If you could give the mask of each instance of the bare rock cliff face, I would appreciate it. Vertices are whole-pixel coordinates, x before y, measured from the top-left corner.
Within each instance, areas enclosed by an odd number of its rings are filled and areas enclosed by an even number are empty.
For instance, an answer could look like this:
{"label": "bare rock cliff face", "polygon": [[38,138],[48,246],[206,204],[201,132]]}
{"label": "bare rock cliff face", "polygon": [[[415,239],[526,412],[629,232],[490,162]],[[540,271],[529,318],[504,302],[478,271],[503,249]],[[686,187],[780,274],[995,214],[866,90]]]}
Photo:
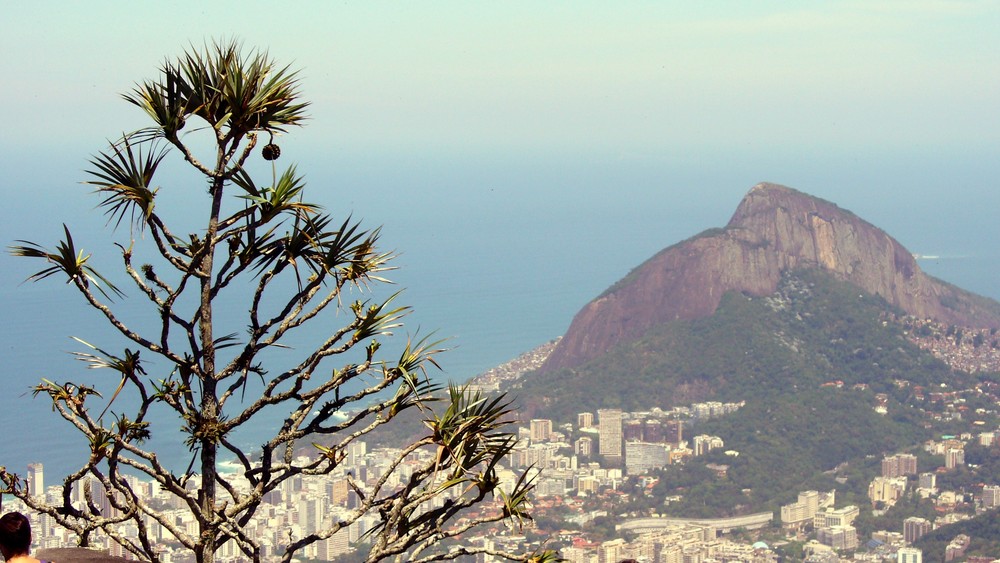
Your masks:
{"label": "bare rock cliff face", "polygon": [[783,272],[801,268],[822,268],[915,316],[968,327],[1000,327],[1000,308],[994,303],[923,274],[911,253],[883,231],[835,205],[783,186],[765,183],[754,186],[743,199],[726,228],[709,232],[661,251],[583,309],[575,317],[565,336],[546,361],[543,371],[577,366],[606,352],[616,344],[635,339],[654,326],[679,319],[689,320],[712,315],[726,292],[737,291],[756,296],[774,293]]}

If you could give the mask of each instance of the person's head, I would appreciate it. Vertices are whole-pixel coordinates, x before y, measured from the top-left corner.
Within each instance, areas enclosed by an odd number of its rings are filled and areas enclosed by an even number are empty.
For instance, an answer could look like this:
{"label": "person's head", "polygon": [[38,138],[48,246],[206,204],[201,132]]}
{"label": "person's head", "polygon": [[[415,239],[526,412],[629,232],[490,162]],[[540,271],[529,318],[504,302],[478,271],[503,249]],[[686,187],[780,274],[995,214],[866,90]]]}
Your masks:
{"label": "person's head", "polygon": [[18,512],[10,512],[0,517],[0,551],[6,560],[21,555],[29,555],[31,540],[31,533],[29,520],[22,514]]}

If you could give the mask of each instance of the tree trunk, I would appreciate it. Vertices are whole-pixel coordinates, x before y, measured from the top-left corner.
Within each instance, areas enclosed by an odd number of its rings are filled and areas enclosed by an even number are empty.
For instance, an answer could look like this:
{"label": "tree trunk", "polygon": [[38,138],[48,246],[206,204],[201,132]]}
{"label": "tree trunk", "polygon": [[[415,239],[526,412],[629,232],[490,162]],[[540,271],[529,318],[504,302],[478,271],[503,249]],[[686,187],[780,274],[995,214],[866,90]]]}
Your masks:
{"label": "tree trunk", "polygon": [[[202,353],[201,365],[202,369],[201,377],[202,393],[198,424],[202,431],[200,439],[201,482],[199,497],[201,515],[196,559],[197,563],[213,563],[218,526],[215,516],[216,502],[216,478],[219,412],[215,363],[212,297],[212,275],[215,248],[214,239],[217,232],[223,192],[223,179],[217,176],[212,183],[211,193],[213,200],[209,224],[205,234],[203,257],[201,261],[199,325]],[[220,149],[220,160],[216,169],[217,173],[225,170],[225,163]]]}

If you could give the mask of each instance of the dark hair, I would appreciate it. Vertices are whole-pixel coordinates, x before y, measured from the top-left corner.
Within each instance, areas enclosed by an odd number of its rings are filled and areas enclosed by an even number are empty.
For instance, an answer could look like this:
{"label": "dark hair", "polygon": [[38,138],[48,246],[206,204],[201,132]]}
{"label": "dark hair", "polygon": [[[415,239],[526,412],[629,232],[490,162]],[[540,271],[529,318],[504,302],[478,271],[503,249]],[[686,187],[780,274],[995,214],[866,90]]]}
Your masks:
{"label": "dark hair", "polygon": [[0,547],[6,560],[13,556],[26,555],[29,553],[31,542],[31,532],[29,520],[22,514],[18,512],[10,512],[0,517]]}

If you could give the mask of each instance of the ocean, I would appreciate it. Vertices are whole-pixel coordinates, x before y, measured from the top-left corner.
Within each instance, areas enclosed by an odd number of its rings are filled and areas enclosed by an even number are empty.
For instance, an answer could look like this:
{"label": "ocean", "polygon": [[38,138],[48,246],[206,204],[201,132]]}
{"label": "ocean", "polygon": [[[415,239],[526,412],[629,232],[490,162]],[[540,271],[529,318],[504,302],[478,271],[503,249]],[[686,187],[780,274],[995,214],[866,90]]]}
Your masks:
{"label": "ocean", "polygon": [[[370,227],[382,226],[383,248],[397,251],[393,290],[404,290],[396,302],[414,307],[396,338],[430,334],[447,339],[448,352],[439,358],[444,371],[430,374],[439,380],[463,381],[562,334],[579,308],[658,251],[709,228],[724,226],[747,190],[760,181],[777,182],[837,203],[888,232],[913,252],[927,257],[919,263],[930,275],[1000,300],[1000,229],[994,215],[1000,207],[1000,161],[987,151],[843,153],[778,152],[772,155],[746,150],[638,155],[607,151],[577,153],[510,151],[501,155],[416,148],[331,154],[302,150],[297,167],[308,174],[306,200],[322,204],[337,218],[351,214]],[[108,347],[115,341],[99,317],[56,277],[36,283],[21,283],[42,264],[3,255],[0,260],[4,392],[0,398],[0,420],[9,438],[0,451],[0,465],[22,473],[28,462],[44,462],[49,484],[72,470],[87,455],[79,437],[53,412],[46,398],[31,399],[31,387],[41,379],[91,381],[110,393],[118,382],[108,373],[89,371],[68,353],[83,350],[70,336]],[[7,201],[0,224],[0,238],[7,247],[20,238],[51,245],[61,236],[63,222],[72,227],[76,242],[110,273],[115,263],[95,197],[82,185],[87,148],[53,166],[25,166],[11,170],[3,188]],[[198,183],[162,210],[185,221],[196,215],[205,190]],[[263,441],[268,423],[240,435],[248,446]],[[155,443],[173,459],[187,461],[184,446]],[[180,423],[168,415],[157,422],[167,435]],[[141,319],[141,308],[130,313]]]}

